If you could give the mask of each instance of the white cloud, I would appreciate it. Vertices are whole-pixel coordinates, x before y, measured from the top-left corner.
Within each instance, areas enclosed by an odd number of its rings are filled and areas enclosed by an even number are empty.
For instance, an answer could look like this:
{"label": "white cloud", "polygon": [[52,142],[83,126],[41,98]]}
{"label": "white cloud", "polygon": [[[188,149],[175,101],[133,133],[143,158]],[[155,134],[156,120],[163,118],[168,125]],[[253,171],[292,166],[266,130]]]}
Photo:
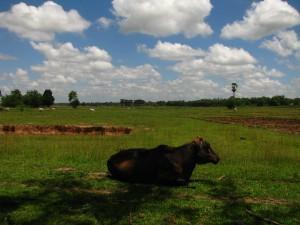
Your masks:
{"label": "white cloud", "polygon": [[[147,64],[131,67],[123,65],[119,66],[113,65],[111,56],[108,52],[95,46],[90,46],[80,49],[75,47],[70,43],[56,44],[31,42],[33,48],[45,57],[43,63],[30,67],[35,74],[35,78],[25,70],[19,69],[14,73],[0,75],[0,90],[10,90],[18,88],[24,91],[37,88],[40,92],[47,88],[53,89],[57,101],[67,101],[67,95],[70,90],[77,90],[81,101],[117,101],[121,98],[153,100],[171,100],[186,99],[186,100],[217,97],[225,98],[231,95],[229,84],[236,81],[239,85],[238,96],[267,96],[283,94],[293,97],[297,95],[297,87],[293,83],[285,85],[279,79],[285,75],[276,69],[269,69],[258,64],[257,60],[244,49],[239,49],[218,44],[211,46],[204,56],[196,57],[177,62],[171,68],[178,73],[178,78],[171,80],[165,80],[154,66]],[[231,56],[238,54],[238,58]],[[218,47],[225,51],[219,51]]]}
{"label": "white cloud", "polygon": [[284,95],[288,93],[288,86],[284,85],[280,81],[272,79],[268,77],[262,77],[260,78],[251,78],[244,81],[240,86],[240,91],[239,95],[244,96],[256,97],[257,96],[267,96],[269,97],[277,95]]}
{"label": "white cloud", "polygon": [[49,41],[54,39],[56,33],[72,32],[73,33],[80,33],[89,27],[90,23],[80,16],[76,10],[65,11],[61,6],[52,1],[47,1],[42,5],[38,7],[32,6],[22,2],[11,7],[10,11],[0,13],[0,27],[5,28],[21,37],[36,41]]}
{"label": "white cloud", "polygon": [[295,97],[295,96],[299,98],[300,96],[300,76],[297,77],[292,79],[288,88],[288,96],[290,96]]}
{"label": "white cloud", "polygon": [[27,71],[21,68],[17,68],[16,72],[12,73],[13,72],[9,73],[0,74],[0,80],[2,81],[0,86],[0,90],[4,90],[4,91],[7,95],[9,91],[15,89],[20,89],[23,93],[27,91],[28,90],[35,89],[37,86],[37,82],[31,80]]}
{"label": "white cloud", "polygon": [[295,54],[295,55],[300,54],[300,41],[296,32],[292,30],[288,31],[282,31],[275,35],[272,39],[273,40],[265,40],[261,45],[261,47],[269,50],[273,52],[274,52],[280,56],[285,57]]}
{"label": "white cloud", "polygon": [[[229,87],[221,86],[219,82],[227,84],[233,82],[237,82],[240,86],[238,95],[243,96],[269,96],[288,93],[287,86],[282,84],[278,79],[286,75],[275,69],[269,69],[258,64],[256,59],[249,53],[243,49],[239,49],[225,46],[220,44],[216,44],[210,47],[205,57],[176,63],[172,68],[172,70],[180,74],[181,79],[186,80],[192,79],[200,82],[209,81],[215,83],[215,88],[205,89],[204,91],[213,90],[217,93],[217,97],[225,97],[231,95]],[[222,80],[217,83],[212,81],[212,79],[217,80]],[[216,96],[211,92],[209,96]]]}
{"label": "white cloud", "polygon": [[[113,68],[113,66],[111,63],[111,56],[104,50],[100,49],[95,46],[90,46],[85,48],[81,51],[73,46],[72,43],[66,42],[68,43],[54,45],[49,43],[38,43],[38,44],[31,42],[33,48],[38,51],[44,55],[46,59],[43,63],[43,65],[32,66],[32,70],[36,72],[44,73],[48,77],[63,76],[66,78],[64,79],[60,78],[60,79],[55,78],[55,80],[60,81],[68,81],[71,83],[75,83],[76,77],[88,76],[89,74],[100,71],[104,71]],[[68,79],[68,77],[73,77],[73,79]]]}
{"label": "white cloud", "polygon": [[210,62],[217,64],[230,65],[239,65],[252,64],[256,63],[256,61],[254,57],[249,53],[243,49],[239,48],[232,48],[225,46],[221,44],[215,44],[209,48],[209,50],[208,54],[206,58],[207,61]]}
{"label": "white cloud", "polygon": [[227,77],[234,78],[243,76],[243,74],[247,74],[252,72],[257,66],[255,65],[257,61],[252,55],[243,49],[239,49],[225,46],[217,43],[210,47],[203,58],[196,58],[192,60],[185,61],[175,64],[172,69],[177,72],[186,76],[197,76],[202,77],[205,75],[214,75]]}
{"label": "white cloud", "polygon": [[239,38],[246,40],[257,40],[261,38],[275,33],[280,30],[292,27],[300,24],[300,16],[299,12],[285,1],[281,0],[265,0],[258,2],[254,2],[249,10],[248,9],[242,21],[236,21],[231,24],[227,24],[222,30],[221,37],[228,39]]}
{"label": "white cloud", "polygon": [[173,100],[193,100],[203,98],[211,98],[215,97],[216,98],[221,96],[225,96],[226,91],[217,83],[209,79],[204,79],[200,77],[194,76],[196,77],[181,77],[174,80],[168,81],[165,84],[165,89],[161,92],[162,99]]}
{"label": "white cloud", "polygon": [[39,80],[39,83],[43,84],[43,86],[48,85],[54,86],[59,85],[71,85],[82,82],[86,82],[98,74],[109,70],[113,68],[111,61],[111,57],[106,51],[94,46],[85,47],[82,51],[74,47],[72,43],[66,42],[68,43],[54,45],[50,43],[32,43],[33,48],[43,54],[46,59],[44,61],[42,65],[35,65],[31,67],[32,71],[42,74],[42,76]]}
{"label": "white cloud", "polygon": [[5,54],[1,54],[0,52],[0,61],[17,60],[16,59],[14,56],[7,55]]}
{"label": "white cloud", "polygon": [[41,88],[51,88],[60,96],[67,96],[67,91],[77,88],[81,90],[80,94],[84,95],[87,100],[92,101],[88,98],[96,98],[95,102],[101,93],[101,99],[109,100],[113,99],[116,100],[125,96],[133,96],[138,93],[144,96],[152,89],[154,90],[155,85],[161,78],[160,74],[156,71],[154,67],[148,64],[133,67],[121,66],[113,66],[112,59],[108,52],[95,46],[89,46],[82,49],[75,48],[72,43],[57,44],[45,43],[32,43],[33,48],[43,54],[45,58],[43,64],[31,66],[32,71],[41,75],[37,81]]}
{"label": "white cloud", "polygon": [[[177,79],[162,83],[163,92],[160,92],[160,96],[163,96],[168,99],[193,99],[209,97],[226,97],[231,95],[230,89],[220,83],[229,84],[232,82],[238,82],[240,87],[239,95],[244,96],[262,96],[260,95],[270,96],[278,94],[287,94],[288,90],[287,86],[281,83],[278,79],[286,75],[275,69],[268,69],[267,67],[259,65],[256,59],[248,52],[241,48],[228,47],[218,43],[210,46],[206,52],[202,51],[201,54],[188,57],[184,57],[183,51],[174,51],[180,49],[183,45],[177,43],[176,45],[168,43],[166,45],[159,42],[153,49],[149,49],[142,45],[142,50],[151,56],[159,58],[163,60],[175,60],[180,61],[170,68],[180,75]],[[184,49],[193,50],[190,46],[184,44]]]}
{"label": "white cloud", "polygon": [[151,49],[144,45],[138,45],[138,51],[143,52],[150,56],[154,58],[158,58],[162,60],[177,61],[181,61],[192,60],[196,58],[204,58],[205,62],[210,62],[215,64],[232,65],[238,65],[255,64],[256,60],[253,56],[242,48],[238,48],[228,47],[218,43],[213,45],[209,48],[207,52],[206,52],[201,49],[195,49],[190,46],[178,43],[162,42],[158,41],[155,47]]}
{"label": "white cloud", "polygon": [[276,54],[282,58],[277,59],[278,63],[279,63],[287,67],[288,69],[296,71],[300,71],[299,67],[300,53],[300,40],[298,34],[293,30],[289,30],[287,31],[282,31],[273,36],[273,38],[268,40],[264,40],[260,46],[262,48],[264,48],[275,53]]}
{"label": "white cloud", "polygon": [[179,61],[191,59],[198,56],[202,56],[206,53],[203,50],[199,49],[195,49],[187,45],[176,43],[164,42],[158,41],[154,48],[152,49],[148,48],[144,45],[140,45],[138,46],[138,50],[145,53],[151,57],[156,58],[163,60],[175,61]]}
{"label": "white cloud", "polygon": [[103,28],[105,28],[105,29],[110,27],[113,23],[114,21],[111,19],[104,17],[100,17],[97,21],[99,25]]}
{"label": "white cloud", "polygon": [[203,20],[209,15],[212,8],[212,5],[209,0],[187,0],[183,1],[173,0],[139,0],[141,1],[133,0],[113,0],[113,9],[122,31],[127,33],[136,32],[151,35],[157,37],[161,37],[183,33],[188,38],[194,37],[198,35],[203,36],[207,36],[213,33],[211,27]]}

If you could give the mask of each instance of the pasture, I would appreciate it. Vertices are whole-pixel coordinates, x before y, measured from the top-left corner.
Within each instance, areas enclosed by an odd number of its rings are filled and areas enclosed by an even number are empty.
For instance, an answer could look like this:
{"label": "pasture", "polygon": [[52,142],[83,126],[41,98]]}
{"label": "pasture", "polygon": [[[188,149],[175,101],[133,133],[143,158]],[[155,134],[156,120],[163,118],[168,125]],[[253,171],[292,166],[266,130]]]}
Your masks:
{"label": "pasture", "polygon": [[[55,110],[47,110],[40,112],[36,109],[26,109],[22,111],[15,109],[5,112],[0,112],[0,124],[67,125],[99,125],[131,127],[133,131],[129,135],[111,136],[85,135],[0,135],[0,225],[7,225],[55,225],[139,224],[189,224],[210,225],[233,224],[281,224],[292,225],[300,223],[300,139],[299,133],[280,131],[275,128],[253,127],[237,124],[223,124],[210,121],[211,117],[232,117],[236,118],[259,117],[300,121],[300,109],[290,107],[251,107],[239,108],[237,112],[222,108],[153,107],[97,107],[94,112],[84,107],[76,109],[59,107]],[[106,177],[106,160],[114,153],[124,148],[141,147],[151,148],[161,144],[176,146],[189,142],[198,135],[205,138],[219,155],[222,161],[216,165],[210,164],[197,166],[193,173],[192,180],[188,187],[169,187],[121,183]]]}

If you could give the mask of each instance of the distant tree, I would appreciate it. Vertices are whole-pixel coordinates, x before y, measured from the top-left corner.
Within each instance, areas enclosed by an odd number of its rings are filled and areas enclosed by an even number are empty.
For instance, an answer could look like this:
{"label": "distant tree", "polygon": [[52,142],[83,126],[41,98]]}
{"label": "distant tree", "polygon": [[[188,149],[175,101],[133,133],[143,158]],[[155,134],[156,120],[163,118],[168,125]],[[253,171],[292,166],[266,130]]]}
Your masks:
{"label": "distant tree", "polygon": [[235,92],[237,91],[237,87],[238,87],[237,83],[232,83],[232,90],[233,94],[231,98],[228,100],[227,107],[231,109],[235,109],[236,111],[236,105]]}
{"label": "distant tree", "polygon": [[137,99],[136,101],[135,99],[133,104],[136,106],[146,105],[145,104],[147,103],[145,101],[141,99]]}
{"label": "distant tree", "polygon": [[22,95],[20,91],[21,90],[16,89],[12,91],[10,91],[12,92],[8,95],[2,97],[2,102],[1,104],[6,107],[15,107],[22,104]]}
{"label": "distant tree", "polygon": [[50,89],[46,89],[43,94],[42,99],[42,105],[49,107],[54,104],[55,99],[52,94],[52,91]]}
{"label": "distant tree", "polygon": [[232,86],[233,98],[235,98],[235,92],[237,91],[237,87],[238,87],[237,83],[232,83]]}
{"label": "distant tree", "polygon": [[284,97],[286,96],[273,96],[270,101],[270,105],[275,106],[284,105],[288,105],[288,99]]}
{"label": "distant tree", "polygon": [[68,95],[69,102],[70,104],[73,108],[78,108],[76,107],[80,104],[77,94],[77,92],[73,91],[71,91]]}
{"label": "distant tree", "polygon": [[40,107],[42,105],[42,101],[43,97],[42,96],[37,90],[29,90],[31,91],[27,91],[25,95],[23,97],[23,101],[25,105],[32,107]]}
{"label": "distant tree", "polygon": [[134,102],[133,100],[121,99],[120,98],[120,102],[121,106],[132,106]]}
{"label": "distant tree", "polygon": [[295,105],[300,106],[300,98],[297,98],[293,99],[293,105]]}
{"label": "distant tree", "polygon": [[73,91],[69,92],[68,97],[70,103],[72,100],[79,98],[77,96],[77,92]]}

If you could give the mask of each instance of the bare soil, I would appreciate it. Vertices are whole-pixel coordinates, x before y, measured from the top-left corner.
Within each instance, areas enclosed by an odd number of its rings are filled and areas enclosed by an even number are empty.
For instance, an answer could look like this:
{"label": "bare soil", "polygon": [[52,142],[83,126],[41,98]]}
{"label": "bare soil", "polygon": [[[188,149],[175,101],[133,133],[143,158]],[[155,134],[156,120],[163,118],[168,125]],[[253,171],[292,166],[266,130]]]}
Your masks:
{"label": "bare soil", "polygon": [[285,133],[298,134],[300,133],[300,120],[290,119],[279,119],[258,117],[254,118],[248,118],[228,117],[214,117],[207,120],[209,121],[227,124],[241,124],[245,126],[252,127],[258,127],[267,128],[278,131],[285,132]]}
{"label": "bare soil", "polygon": [[246,197],[226,196],[217,196],[199,195],[181,195],[177,197],[180,199],[187,199],[206,200],[224,201],[229,202],[243,202],[249,204],[257,204],[276,205],[287,205],[292,203],[294,202],[283,199],[268,198],[252,197]]}
{"label": "bare soil", "polygon": [[46,126],[36,125],[0,125],[0,134],[6,134],[29,135],[53,135],[66,134],[70,135],[75,134],[94,135],[98,135],[115,136],[119,135],[130,134],[133,128],[125,127],[117,127],[99,126],[77,125],[50,125]]}

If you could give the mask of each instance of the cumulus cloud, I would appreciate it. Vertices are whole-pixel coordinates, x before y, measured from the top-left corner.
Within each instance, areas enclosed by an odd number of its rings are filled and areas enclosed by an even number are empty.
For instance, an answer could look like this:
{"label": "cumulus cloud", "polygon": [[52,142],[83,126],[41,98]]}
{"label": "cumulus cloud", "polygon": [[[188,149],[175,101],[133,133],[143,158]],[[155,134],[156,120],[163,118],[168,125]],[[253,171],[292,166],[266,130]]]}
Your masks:
{"label": "cumulus cloud", "polygon": [[136,32],[151,35],[157,37],[161,37],[183,33],[188,38],[194,37],[198,35],[203,36],[207,36],[213,33],[211,28],[204,20],[209,15],[212,8],[212,5],[209,0],[187,0],[183,1],[173,0],[143,0],[139,1],[133,0],[114,0],[112,1],[114,13],[118,19],[118,23],[122,31],[127,33]]}
{"label": "cumulus cloud", "polygon": [[[230,47],[218,43],[209,47],[207,51],[203,51],[198,55],[187,57],[182,57],[182,52],[178,55],[178,51],[161,51],[166,48],[158,47],[159,43],[151,50],[142,45],[142,50],[150,56],[159,58],[163,60],[168,60],[172,59],[178,62],[173,65],[171,69],[180,75],[176,79],[167,81],[161,84],[164,91],[160,91],[160,96],[163,96],[167,99],[193,99],[209,97],[226,97],[231,95],[230,87],[226,85],[232,82],[238,82],[240,87],[239,92],[239,96],[269,96],[281,94],[289,94],[287,85],[282,84],[279,79],[285,76],[285,74],[275,69],[269,69],[265,66],[259,65],[258,61],[248,52],[241,48]],[[168,50],[172,47],[178,50],[181,45],[177,44],[177,49],[174,44],[167,43]],[[185,45],[185,49],[193,49],[189,46]],[[165,47],[164,43],[161,43],[163,47]]]}
{"label": "cumulus cloud", "polygon": [[4,93],[8,94],[8,92],[14,89],[19,89],[24,92],[25,92],[28,90],[34,89],[37,88],[38,84],[36,81],[31,80],[27,71],[21,68],[17,68],[15,72],[7,73],[0,74],[0,82],[1,80],[0,90],[2,90],[5,92]]}
{"label": "cumulus cloud", "polygon": [[244,74],[253,72],[256,67],[257,60],[248,52],[246,50],[225,46],[221,44],[217,43],[217,44],[212,45],[204,55],[204,57],[196,58],[189,60],[183,61],[176,64],[171,68],[184,76],[195,76],[202,77],[206,75],[219,75],[232,78],[236,77],[240,77]]}
{"label": "cumulus cloud", "polygon": [[90,22],[89,22],[82,18],[76,10],[65,11],[61,6],[56,3],[52,1],[48,1],[37,7],[22,2],[18,4],[12,6],[12,8],[8,11],[0,13],[0,27],[5,28],[12,32],[16,33],[20,37],[25,38],[36,41],[49,41],[54,39],[56,33],[72,32],[73,33],[81,33],[90,26]]}
{"label": "cumulus cloud", "polygon": [[161,96],[163,96],[163,99],[174,100],[181,100],[179,99],[185,100],[185,99],[189,100],[193,100],[203,98],[216,98],[222,96],[226,96],[226,90],[222,88],[222,86],[215,82],[210,79],[204,79],[200,77],[194,76],[196,77],[180,77],[174,80],[167,81],[164,86],[165,90],[161,91]]}
{"label": "cumulus cloud", "polygon": [[290,83],[290,85],[288,89],[289,96],[293,96],[300,97],[300,76],[297,77],[292,79]]}
{"label": "cumulus cloud", "polygon": [[[287,93],[287,86],[283,85],[278,79],[286,75],[285,74],[275,69],[269,69],[264,66],[259,65],[254,57],[244,49],[239,49],[218,44],[215,44],[208,49],[205,57],[199,58],[195,58],[192,60],[184,61],[176,63],[172,68],[172,70],[180,74],[181,79],[186,80],[192,79],[200,81],[209,81],[216,83],[209,89],[217,91],[218,96],[229,96],[230,94],[229,87],[222,86],[218,83],[213,82],[212,80],[222,80],[222,83],[229,84],[232,82],[238,82],[240,87],[239,92],[239,96],[269,96]],[[211,93],[210,96],[214,96]]]}
{"label": "cumulus cloud", "polygon": [[[283,94],[287,94],[288,90],[287,86],[282,83],[277,79],[285,75],[283,73],[274,69],[269,70],[264,67],[252,65],[253,66],[230,65],[232,66],[208,63],[201,59],[199,59],[190,63],[186,62],[177,64],[173,67],[174,71],[180,73],[183,80],[192,78],[199,81],[207,81],[211,79],[217,80],[221,79],[223,81],[221,83],[229,84],[232,82],[236,82],[240,85],[238,96],[270,96]],[[221,86],[219,82],[214,82],[216,87],[209,90],[213,90],[217,92],[217,96],[210,93],[209,96],[212,97],[221,97],[230,96],[230,91],[229,87]],[[190,83],[191,86],[194,83]]]}
{"label": "cumulus cloud", "polygon": [[269,50],[277,54],[282,57],[287,57],[294,54],[295,55],[300,54],[300,40],[296,32],[292,30],[288,31],[282,31],[277,34],[270,40],[265,40],[261,45],[261,47]]}
{"label": "cumulus cloud", "polygon": [[80,93],[89,101],[102,99],[107,100],[117,100],[123,96],[133,96],[138,93],[144,96],[147,93],[156,89],[155,84],[159,82],[161,78],[160,73],[152,66],[148,64],[136,66],[137,67],[117,66],[113,65],[111,56],[108,52],[95,46],[88,46],[82,49],[75,48],[72,43],[55,44],[49,43],[37,43],[31,42],[32,47],[43,55],[45,59],[42,64],[32,66],[31,70],[41,76],[37,80],[40,88],[51,88],[60,96],[66,96],[68,90],[73,89],[80,89]]}
{"label": "cumulus cloud", "polygon": [[104,17],[100,17],[97,21],[97,22],[101,27],[106,29],[107,28],[108,28],[112,25],[114,21],[111,19]]}
{"label": "cumulus cloud", "polygon": [[4,54],[1,54],[0,52],[0,61],[7,61],[12,60],[16,60],[16,57]]}
{"label": "cumulus cloud", "polygon": [[242,21],[236,21],[231,24],[227,24],[221,31],[221,37],[228,39],[239,38],[246,40],[256,40],[260,39],[265,36],[273,34],[280,30],[292,27],[300,24],[300,16],[299,12],[285,1],[281,0],[262,0],[264,1],[256,2],[252,3],[251,7],[246,13]]}
{"label": "cumulus cloud", "polygon": [[144,45],[139,45],[138,47],[138,51],[143,52],[150,56],[150,57],[157,58],[162,60],[175,61],[179,61],[191,59],[198,56],[202,56],[205,54],[203,50],[199,49],[195,49],[187,45],[176,43],[164,42],[158,41],[154,48],[151,49]]}
{"label": "cumulus cloud", "polygon": [[243,49],[241,48],[232,48],[225,46],[221,44],[215,44],[209,48],[209,50],[208,54],[206,58],[207,61],[212,62],[216,64],[231,65],[239,65],[252,64],[256,63],[256,61],[254,57],[249,53]]}
{"label": "cumulus cloud", "polygon": [[43,54],[47,60],[43,63],[58,66],[62,66],[67,63],[72,66],[76,68],[76,64],[85,65],[85,68],[103,69],[108,69],[112,67],[111,61],[111,57],[108,52],[95,46],[86,47],[81,51],[73,46],[72,43],[68,42],[63,44],[56,44],[56,45],[49,43],[37,43],[31,42],[32,47],[36,50]]}
{"label": "cumulus cloud", "polygon": [[53,82],[70,83],[75,83],[78,81],[85,81],[93,85],[100,84],[107,84],[108,81],[118,81],[133,80],[136,82],[152,79],[156,80],[160,79],[160,74],[151,65],[147,64],[131,68],[122,65],[118,67],[113,65],[111,56],[108,52],[95,46],[90,46],[86,47],[81,50],[73,46],[74,45],[68,42],[63,44],[39,43],[31,43],[34,49],[38,51],[46,57],[42,65],[36,65],[31,67],[32,71],[43,74],[43,77],[49,79]]}
{"label": "cumulus cloud", "polygon": [[217,44],[210,47],[203,56],[196,56],[187,60],[175,61],[171,69],[179,75],[174,79],[165,79],[154,66],[147,64],[130,67],[124,65],[116,66],[108,52],[95,46],[88,46],[81,49],[77,48],[71,43],[54,44],[50,43],[31,43],[32,47],[43,55],[45,59],[40,65],[31,66],[31,72],[35,73],[34,79],[24,69],[19,69],[14,73],[9,73],[4,76],[0,77],[0,90],[19,88],[23,90],[36,89],[42,91],[47,88],[52,89],[58,101],[67,101],[66,97],[69,90],[77,90],[81,101],[119,101],[120,98],[154,100],[163,100],[194,99],[218,97],[227,97],[231,95],[231,90],[228,85],[232,82],[238,82],[239,87],[238,96],[269,96],[281,94],[294,97],[297,93],[297,88],[291,84],[283,84],[280,80],[285,74],[275,69],[270,69],[260,65],[254,57],[245,50]]}
{"label": "cumulus cloud", "polygon": [[88,79],[92,77],[99,72],[106,71],[113,68],[111,61],[111,56],[106,51],[95,46],[86,47],[81,51],[80,49],[76,48],[69,42],[63,44],[39,43],[32,43],[32,47],[39,52],[44,55],[45,59],[42,65],[36,65],[31,67],[32,71],[43,74],[43,79],[41,82],[44,80],[51,83],[66,83],[73,84],[77,82],[77,79]]}
{"label": "cumulus cloud", "polygon": [[240,85],[240,95],[246,95],[251,97],[260,96],[267,96],[271,97],[271,96],[288,94],[288,86],[284,85],[280,81],[272,79],[268,77],[260,77],[262,78],[257,78],[253,79],[253,78],[248,79]]}

